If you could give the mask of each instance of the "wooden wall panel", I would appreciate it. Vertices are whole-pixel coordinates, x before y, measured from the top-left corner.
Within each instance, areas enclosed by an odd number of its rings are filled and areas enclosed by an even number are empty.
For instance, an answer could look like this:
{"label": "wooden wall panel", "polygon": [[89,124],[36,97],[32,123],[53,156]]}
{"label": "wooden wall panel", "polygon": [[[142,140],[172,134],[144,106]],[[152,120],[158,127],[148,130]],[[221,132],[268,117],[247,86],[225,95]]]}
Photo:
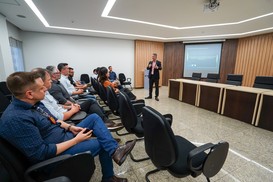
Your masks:
{"label": "wooden wall panel", "polygon": [[239,39],[238,46],[236,62],[235,67],[235,74],[244,74],[242,86],[253,86],[254,81],[256,76],[273,76],[273,33],[269,33],[271,34],[267,34],[256,36]]}
{"label": "wooden wall panel", "polygon": [[153,53],[157,53],[157,58],[162,64],[162,69],[160,72],[160,79],[161,77],[159,84],[161,87],[162,83],[162,73],[164,70],[163,54],[164,52],[164,43],[162,42],[156,42],[148,41],[136,40],[135,43],[135,56],[134,69],[135,73],[134,78],[135,82],[134,84],[135,88],[143,88],[144,86],[144,70],[145,70],[147,66],[149,61],[152,60],[152,55]]}
{"label": "wooden wall panel", "polygon": [[163,63],[164,61],[163,79],[162,85],[167,86],[168,86],[168,80],[171,79],[181,78],[183,74],[183,69],[184,63],[183,65],[184,59],[184,45],[181,43],[176,42],[174,43],[165,43],[164,46],[164,56]]}
{"label": "wooden wall panel", "polygon": [[235,65],[236,59],[236,55],[237,49],[238,39],[233,39],[229,40],[226,40],[224,43],[223,41],[221,57],[220,72],[220,78],[219,83],[225,83],[228,74],[234,74]]}

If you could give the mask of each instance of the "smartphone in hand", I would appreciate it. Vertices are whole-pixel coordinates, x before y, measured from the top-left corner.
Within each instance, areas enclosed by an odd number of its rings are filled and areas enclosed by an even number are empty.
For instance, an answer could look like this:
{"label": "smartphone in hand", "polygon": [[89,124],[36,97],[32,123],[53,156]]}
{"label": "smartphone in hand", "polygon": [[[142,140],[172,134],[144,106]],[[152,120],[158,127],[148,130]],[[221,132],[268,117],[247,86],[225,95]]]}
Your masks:
{"label": "smartphone in hand", "polygon": [[92,130],[89,130],[91,129],[85,128],[85,129],[84,133],[83,131],[84,134]]}

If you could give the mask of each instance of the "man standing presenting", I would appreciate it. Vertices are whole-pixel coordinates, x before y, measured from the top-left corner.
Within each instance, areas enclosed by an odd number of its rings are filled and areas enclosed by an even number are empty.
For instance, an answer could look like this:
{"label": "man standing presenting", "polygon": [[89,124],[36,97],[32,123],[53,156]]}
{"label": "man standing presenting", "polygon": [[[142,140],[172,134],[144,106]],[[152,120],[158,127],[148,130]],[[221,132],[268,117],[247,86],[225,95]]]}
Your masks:
{"label": "man standing presenting", "polygon": [[149,96],[144,98],[147,99],[151,99],[152,97],[153,85],[155,82],[155,100],[158,101],[160,100],[158,99],[159,93],[159,77],[160,79],[159,70],[161,70],[162,69],[161,64],[161,62],[157,60],[157,54],[153,52],[152,61],[149,61],[147,68],[148,71],[149,69]]}

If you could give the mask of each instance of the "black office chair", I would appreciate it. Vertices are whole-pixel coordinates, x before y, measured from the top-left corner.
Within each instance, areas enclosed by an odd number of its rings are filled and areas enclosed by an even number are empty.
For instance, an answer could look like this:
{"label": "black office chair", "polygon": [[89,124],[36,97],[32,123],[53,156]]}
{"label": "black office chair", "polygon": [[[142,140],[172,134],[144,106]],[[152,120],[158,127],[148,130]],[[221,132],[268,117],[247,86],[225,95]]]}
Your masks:
{"label": "black office chair", "polygon": [[[119,116],[120,116],[119,109],[118,96],[119,95],[115,93],[114,89],[110,86],[109,86],[106,88],[107,92],[107,102],[110,109],[114,115]],[[143,105],[144,107],[145,105],[145,101],[142,99],[138,99],[140,100],[130,100],[134,107],[138,116],[141,115]]]}
{"label": "black office chair", "polygon": [[207,76],[206,82],[207,81],[208,82],[217,83],[219,79],[219,74],[212,73],[208,73]]}
{"label": "black office chair", "polygon": [[[93,156],[89,153],[83,153],[75,155],[61,155],[47,160],[36,164],[31,166],[24,155],[18,150],[0,136],[0,181],[29,182],[44,181],[48,180],[57,182],[61,180],[66,179],[66,181],[77,182],[81,181],[86,182],[90,181],[92,175],[95,169],[95,165]],[[75,168],[75,166],[80,166],[80,168],[78,167]]]}
{"label": "black office chair", "polygon": [[1,100],[0,107],[0,117],[1,117],[3,113],[10,103],[10,101],[0,90],[0,102]]}
{"label": "black office chair", "polygon": [[182,137],[174,134],[168,121],[158,112],[154,109],[148,106],[145,106],[142,111],[143,115],[144,140],[145,144],[145,148],[146,152],[151,159],[152,163],[158,168],[145,174],[146,181],[149,181],[148,176],[152,174],[161,170],[167,170],[174,176],[180,178],[185,177],[189,175],[196,177],[202,173],[205,175],[208,181],[210,177],[212,177],[218,173],[222,167],[226,159],[228,152],[229,144],[226,142],[220,142],[216,144],[208,143],[201,146],[197,147],[189,141]]}
{"label": "black office chair", "polygon": [[269,76],[256,76],[253,87],[258,88],[269,89],[273,89],[273,77]]}
{"label": "black office chair", "polygon": [[227,77],[226,84],[234,85],[239,86],[241,86],[242,85],[243,75],[235,74],[228,74]]}
{"label": "black office chair", "polygon": [[90,83],[90,78],[88,74],[81,74],[80,79],[80,81],[85,83],[86,84]]}
{"label": "black office chair", "polygon": [[201,79],[201,77],[202,73],[197,73],[193,72],[192,75],[191,79],[194,80],[200,81]]}
{"label": "black office chair", "polygon": [[[118,98],[119,104],[119,111],[121,119],[121,121],[123,125],[127,131],[127,133],[121,133],[123,134],[117,133],[120,136],[131,134],[133,134],[137,136],[137,141],[139,141],[143,140],[144,132],[142,125],[142,118],[141,116],[137,116],[137,114],[129,98],[125,93],[121,92],[120,93]],[[150,159],[147,157],[140,159],[135,159],[131,152],[130,155],[130,156],[133,161],[138,162],[146,160]]]}
{"label": "black office chair", "polygon": [[126,87],[126,85],[129,85],[131,89],[132,91],[133,89],[131,85],[131,78],[127,78],[127,80],[124,73],[120,73],[119,76],[119,78],[120,84]]}
{"label": "black office chair", "polygon": [[[116,133],[120,136],[131,134],[133,134],[137,136],[137,141],[139,141],[143,140],[144,132],[142,124],[143,119],[141,114],[138,116],[137,114],[134,106],[127,95],[123,92],[120,92],[118,99],[119,101],[119,111],[121,119],[121,121],[123,125],[127,131],[127,133],[119,134],[120,133]],[[147,158],[139,159],[135,159],[132,154],[131,152],[130,155],[130,156],[133,161],[138,162],[149,159],[147,156]],[[164,117],[166,117],[169,123],[172,123],[172,115],[168,114],[164,115]],[[143,103],[135,103],[138,105],[143,105],[139,107],[144,107]]]}
{"label": "black office chair", "polygon": [[1,81],[3,82],[0,82],[0,90],[11,102],[12,98],[12,94],[8,88],[5,81]]}

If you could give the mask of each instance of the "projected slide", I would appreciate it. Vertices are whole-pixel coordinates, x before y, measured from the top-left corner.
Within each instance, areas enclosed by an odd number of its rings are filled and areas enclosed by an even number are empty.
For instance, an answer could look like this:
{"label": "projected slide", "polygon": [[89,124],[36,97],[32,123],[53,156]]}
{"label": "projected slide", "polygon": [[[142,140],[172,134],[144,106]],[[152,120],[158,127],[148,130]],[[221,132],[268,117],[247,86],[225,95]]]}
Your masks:
{"label": "projected slide", "polygon": [[202,77],[206,77],[208,72],[209,73],[219,73],[220,60],[221,56],[221,51],[222,43],[212,43],[208,44],[186,44],[185,47],[184,71],[184,77],[191,77],[193,72],[195,72],[202,73]]}

